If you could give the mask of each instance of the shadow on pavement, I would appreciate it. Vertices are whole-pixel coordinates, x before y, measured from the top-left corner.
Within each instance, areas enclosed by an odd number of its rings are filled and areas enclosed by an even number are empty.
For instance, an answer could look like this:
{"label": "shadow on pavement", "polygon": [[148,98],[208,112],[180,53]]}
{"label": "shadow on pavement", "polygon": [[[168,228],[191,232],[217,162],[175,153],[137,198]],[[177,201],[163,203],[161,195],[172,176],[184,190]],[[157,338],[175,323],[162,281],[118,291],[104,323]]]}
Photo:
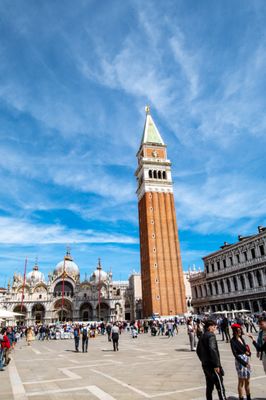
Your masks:
{"label": "shadow on pavement", "polygon": [[[238,400],[238,397],[234,396],[231,396],[227,397],[227,400]],[[260,398],[257,397],[255,398],[252,397],[252,400],[266,400],[266,397]]]}
{"label": "shadow on pavement", "polygon": [[[67,349],[63,351],[69,352],[78,353],[74,350],[70,350]],[[80,350],[79,352],[81,352]]]}
{"label": "shadow on pavement", "polygon": [[175,349],[175,351],[182,352],[191,352],[191,350],[187,349]]}

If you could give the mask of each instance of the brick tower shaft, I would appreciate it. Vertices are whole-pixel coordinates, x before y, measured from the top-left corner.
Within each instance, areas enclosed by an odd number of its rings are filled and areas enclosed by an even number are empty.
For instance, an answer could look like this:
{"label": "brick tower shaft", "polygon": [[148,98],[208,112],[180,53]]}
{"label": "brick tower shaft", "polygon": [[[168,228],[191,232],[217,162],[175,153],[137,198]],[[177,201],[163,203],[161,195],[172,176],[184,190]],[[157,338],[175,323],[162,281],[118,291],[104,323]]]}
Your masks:
{"label": "brick tower shaft", "polygon": [[148,108],[141,145],[138,154],[138,168],[136,172],[138,183],[137,193],[138,197],[141,264],[142,291],[143,301],[143,316],[148,317],[155,313],[164,316],[173,316],[185,312],[185,292],[176,218],[171,173],[171,163],[167,158],[166,147],[156,127]]}

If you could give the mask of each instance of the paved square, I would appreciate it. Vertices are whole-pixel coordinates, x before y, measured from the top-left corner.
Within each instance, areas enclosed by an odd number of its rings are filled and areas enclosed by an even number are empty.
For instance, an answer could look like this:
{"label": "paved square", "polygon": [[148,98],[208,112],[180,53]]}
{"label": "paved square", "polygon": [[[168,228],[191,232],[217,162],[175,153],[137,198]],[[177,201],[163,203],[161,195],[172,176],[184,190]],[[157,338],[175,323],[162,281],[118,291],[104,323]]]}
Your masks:
{"label": "paved square", "polygon": [[[141,334],[137,339],[132,339],[128,333],[123,333],[120,338],[119,351],[115,353],[112,349],[112,344],[107,342],[107,336],[100,336],[89,341],[88,353],[74,353],[74,340],[46,341],[34,341],[31,347],[26,346],[25,340],[19,343],[12,355],[12,361],[6,371],[1,373],[0,399],[7,400],[11,399],[18,400],[78,399],[125,400],[155,399],[168,400],[178,399],[187,400],[205,400],[205,381],[197,355],[190,351],[185,327],[181,327],[179,334],[172,338],[153,336]],[[229,398],[236,398],[237,378],[233,358],[229,344],[220,341],[217,335],[222,361],[225,371],[225,386]],[[252,398],[266,399],[266,378],[261,363],[257,358],[254,350],[251,362],[253,369],[251,387]]]}

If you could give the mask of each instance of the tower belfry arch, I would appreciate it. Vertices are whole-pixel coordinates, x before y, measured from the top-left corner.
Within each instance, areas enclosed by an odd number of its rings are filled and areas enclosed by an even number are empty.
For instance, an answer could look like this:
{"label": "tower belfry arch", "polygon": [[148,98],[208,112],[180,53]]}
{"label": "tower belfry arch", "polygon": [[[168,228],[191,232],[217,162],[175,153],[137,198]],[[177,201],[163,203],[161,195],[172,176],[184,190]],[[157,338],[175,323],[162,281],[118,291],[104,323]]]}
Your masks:
{"label": "tower belfry arch", "polygon": [[161,135],[154,122],[150,112],[150,106],[145,106],[146,118],[140,147],[137,154],[138,162],[138,167],[135,174],[138,182],[137,194],[138,198],[140,240],[141,270],[143,301],[143,316],[148,317],[155,313],[162,315],[175,315],[185,312],[185,292],[177,225],[175,211],[171,170],[171,163],[167,156],[167,147],[164,142]]}

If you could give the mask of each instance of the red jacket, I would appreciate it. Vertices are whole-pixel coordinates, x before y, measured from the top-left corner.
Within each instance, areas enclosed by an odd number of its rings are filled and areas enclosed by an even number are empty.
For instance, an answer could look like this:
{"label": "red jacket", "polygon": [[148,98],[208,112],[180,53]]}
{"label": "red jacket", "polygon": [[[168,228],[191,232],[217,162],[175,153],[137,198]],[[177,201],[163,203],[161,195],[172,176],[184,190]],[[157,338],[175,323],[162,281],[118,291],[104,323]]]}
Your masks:
{"label": "red jacket", "polygon": [[8,335],[4,335],[3,338],[2,342],[1,343],[1,347],[2,349],[6,348],[9,349],[10,347],[10,342],[8,337],[6,336]]}

